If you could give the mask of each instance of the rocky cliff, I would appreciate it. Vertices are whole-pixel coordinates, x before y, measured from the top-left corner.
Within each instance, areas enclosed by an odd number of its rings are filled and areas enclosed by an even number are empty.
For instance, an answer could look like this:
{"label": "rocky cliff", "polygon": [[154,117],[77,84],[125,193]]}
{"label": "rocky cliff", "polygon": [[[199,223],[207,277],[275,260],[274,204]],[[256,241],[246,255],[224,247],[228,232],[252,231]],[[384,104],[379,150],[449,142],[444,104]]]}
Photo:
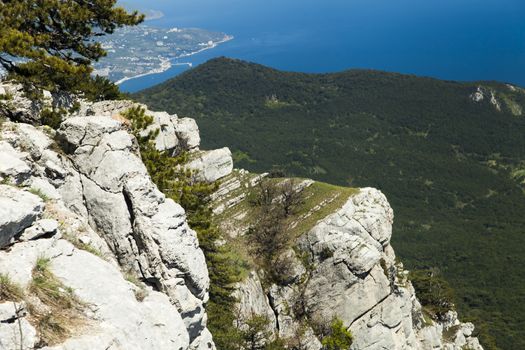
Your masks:
{"label": "rocky cliff", "polygon": [[[390,242],[392,232],[393,212],[386,198],[379,190],[371,188],[346,189],[306,180],[298,180],[295,187],[305,193],[305,201],[288,226],[295,238],[294,249],[282,253],[289,258],[289,275],[278,283],[265,283],[261,281],[268,272],[257,269],[251,271],[248,278],[238,286],[239,314],[246,320],[255,314],[267,317],[270,321],[270,330],[284,339],[299,338],[301,349],[317,350],[322,348],[316,327],[328,323],[334,318],[340,318],[353,335],[354,339],[351,349],[482,349],[477,339],[471,336],[475,327],[470,323],[459,322],[457,313],[451,309],[441,320],[431,319],[419,302],[401,262],[397,260]],[[253,217],[252,209],[247,203],[253,190],[265,175],[254,175],[244,171],[234,171],[230,176],[224,179],[215,199],[215,212],[223,230],[238,238],[247,234]],[[279,179],[269,179],[277,183],[287,180]]]}
{"label": "rocky cliff", "polygon": [[[6,101],[2,110],[8,118],[0,124],[0,305],[0,349],[214,349],[212,336],[206,327],[209,280],[206,263],[195,232],[189,227],[182,207],[162,194],[152,182],[140,157],[137,143],[121,113],[134,104],[127,101],[81,102],[56,131],[48,127],[33,127],[45,105],[71,106],[69,97],[47,95],[43,103],[26,100],[15,85],[0,85],[0,94]],[[477,339],[472,337],[473,325],[460,322],[453,310],[440,322],[428,320],[401,263],[397,262],[390,242],[393,214],[385,197],[376,189],[342,189],[301,179],[295,188],[307,194],[306,203],[289,227],[294,236],[294,248],[285,252],[291,264],[290,273],[278,284],[260,283],[268,272],[254,266],[237,288],[239,320],[255,314],[267,316],[271,333],[284,338],[297,337],[302,349],[321,349],[321,344],[314,322],[339,317],[354,335],[353,349],[481,349]],[[203,180],[221,184],[213,197],[215,220],[231,240],[242,238],[252,223],[247,198],[264,176],[233,169],[229,149],[199,151],[200,139],[197,124],[192,120],[161,112],[147,112],[155,118],[153,127],[160,130],[155,142],[157,149],[175,153],[186,149],[191,155],[188,167],[195,169]],[[58,301],[68,301],[66,307]]]}

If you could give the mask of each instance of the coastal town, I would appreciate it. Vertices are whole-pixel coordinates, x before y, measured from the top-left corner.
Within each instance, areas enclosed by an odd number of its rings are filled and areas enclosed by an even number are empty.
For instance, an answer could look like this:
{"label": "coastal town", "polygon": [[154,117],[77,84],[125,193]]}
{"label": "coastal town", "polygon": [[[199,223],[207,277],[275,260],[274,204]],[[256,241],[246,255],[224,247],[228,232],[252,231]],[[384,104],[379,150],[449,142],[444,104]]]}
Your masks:
{"label": "coastal town", "polygon": [[101,38],[101,44],[108,54],[94,65],[94,74],[106,77],[119,84],[131,79],[146,75],[164,72],[174,65],[186,64],[191,65],[191,63],[179,61],[178,60],[215,47],[220,44],[233,39],[233,37],[224,33],[195,28],[175,28],[167,29],[143,25],[135,27],[128,27],[117,31],[112,35]]}

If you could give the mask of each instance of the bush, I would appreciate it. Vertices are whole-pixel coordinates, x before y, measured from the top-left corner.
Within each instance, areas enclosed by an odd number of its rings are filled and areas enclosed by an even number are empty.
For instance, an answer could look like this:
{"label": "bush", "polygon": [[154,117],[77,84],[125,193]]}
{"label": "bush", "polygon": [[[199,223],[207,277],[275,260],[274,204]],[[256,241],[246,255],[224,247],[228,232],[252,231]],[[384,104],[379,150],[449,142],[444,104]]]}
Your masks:
{"label": "bush", "polygon": [[414,287],[419,300],[421,303],[434,319],[441,320],[447,312],[454,308],[453,298],[454,300],[454,294],[452,289],[444,279],[440,277],[438,272],[433,270],[418,270],[410,272],[409,277]]}
{"label": "bush", "polygon": [[241,268],[238,262],[231,257],[229,245],[218,244],[222,239],[222,234],[211,221],[212,212],[209,206],[209,196],[216,190],[217,186],[198,180],[192,171],[186,170],[183,166],[187,159],[187,154],[183,153],[173,157],[166,152],[161,152],[156,149],[153,141],[158,134],[158,130],[151,131],[144,135],[144,131],[153,124],[153,118],[146,115],[144,108],[136,107],[127,111],[123,116],[130,120],[132,132],[138,140],[141,156],[153,181],[164,194],[178,203],[186,210],[187,218],[190,225],[197,233],[200,247],[203,251],[206,259],[210,280],[210,298],[207,306],[208,322],[208,328],[212,332],[217,349],[226,350],[234,350],[238,348],[238,331],[234,326],[235,317],[234,310],[236,300],[232,295],[234,289],[234,284],[241,280]]}
{"label": "bush", "polygon": [[58,109],[43,109],[40,114],[41,119],[40,120],[41,124],[49,126],[54,129],[58,129],[59,128],[66,113],[64,110]]}
{"label": "bush", "polygon": [[351,333],[347,330],[342,321],[342,320],[336,318],[332,321],[330,329],[329,335],[325,336],[322,340],[323,349],[328,350],[348,350],[352,343],[353,338]]}
{"label": "bush", "polygon": [[256,222],[248,231],[248,239],[251,244],[251,251],[268,273],[269,281],[277,283],[282,283],[286,281],[286,276],[289,272],[290,261],[283,255],[291,246],[292,236],[287,228],[287,220],[291,215],[299,204],[303,202],[303,195],[302,191],[297,191],[295,183],[292,179],[278,183],[274,180],[264,180],[260,182],[258,190],[253,199],[251,199],[251,203],[258,208]]}

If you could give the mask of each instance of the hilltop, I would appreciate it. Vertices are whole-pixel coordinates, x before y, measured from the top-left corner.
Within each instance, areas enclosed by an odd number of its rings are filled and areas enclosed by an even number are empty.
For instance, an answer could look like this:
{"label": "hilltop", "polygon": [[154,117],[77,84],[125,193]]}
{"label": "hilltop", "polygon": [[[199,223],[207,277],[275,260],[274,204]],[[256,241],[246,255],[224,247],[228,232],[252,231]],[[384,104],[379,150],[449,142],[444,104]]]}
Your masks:
{"label": "hilltop", "polygon": [[353,70],[331,74],[310,74],[282,72],[260,65],[219,57],[164,83],[136,94],[134,98],[155,108],[195,118],[200,127],[204,148],[228,147],[232,150],[236,167],[262,172],[273,168],[274,173],[298,176],[340,185],[377,187],[387,195],[396,215],[392,244],[409,269],[438,268],[455,289],[459,309],[479,326],[486,345],[495,341],[500,348],[523,348],[525,344],[520,334],[525,325],[525,273],[522,268],[525,258],[521,252],[525,243],[524,228],[525,197],[523,193],[525,150],[525,90],[519,87],[495,82],[463,83],[367,70]]}

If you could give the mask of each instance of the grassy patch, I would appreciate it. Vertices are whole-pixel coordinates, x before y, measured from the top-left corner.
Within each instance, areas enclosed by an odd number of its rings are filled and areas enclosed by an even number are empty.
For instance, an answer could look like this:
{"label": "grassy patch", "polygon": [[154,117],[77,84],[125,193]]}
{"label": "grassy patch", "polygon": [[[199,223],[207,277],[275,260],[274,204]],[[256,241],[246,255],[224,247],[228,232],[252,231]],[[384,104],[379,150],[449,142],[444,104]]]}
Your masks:
{"label": "grassy patch", "polygon": [[74,246],[78,249],[86,251],[90,253],[103,259],[105,259],[105,258],[101,251],[96,248],[90,244],[82,242],[79,238],[71,234],[64,234],[64,238],[68,241]]}
{"label": "grassy patch", "polygon": [[43,306],[36,303],[29,303],[30,321],[37,330],[41,340],[41,345],[46,346],[53,346],[61,343],[71,336],[73,332],[84,324],[85,320],[83,314],[86,305],[76,297],[73,290],[62,283],[50,270],[50,258],[39,257],[32,272],[32,280],[28,290],[40,300]]}
{"label": "grassy patch", "polygon": [[0,274],[0,302],[10,301],[17,302],[23,300],[24,296],[24,291],[19,285],[12,281],[9,275],[4,274]]}
{"label": "grassy patch", "polygon": [[[358,193],[360,189],[332,185],[320,182],[315,182],[303,190],[304,201],[298,205],[293,214],[286,221],[287,230],[292,236],[296,238],[307,232],[314,227],[316,223],[339,209],[347,202],[348,198]],[[225,230],[229,227],[244,227],[248,228],[254,222],[256,215],[256,208],[250,204],[257,192],[257,187],[250,187],[249,182],[254,179],[256,175],[250,174],[249,180],[242,179],[240,188],[234,191],[225,198],[220,200],[219,204],[225,202],[230,199],[245,193],[245,198],[237,204],[216,216],[214,220]],[[268,181],[279,183],[285,180],[284,178],[273,178]],[[297,178],[293,180],[298,184],[305,180]]]}
{"label": "grassy patch", "polygon": [[38,196],[39,197],[45,202],[47,202],[51,200],[48,196],[39,189],[33,188],[31,188],[27,191],[33,194]]}
{"label": "grassy patch", "polygon": [[136,286],[136,289],[134,289],[134,292],[136,300],[140,302],[144,301],[148,294],[148,292],[145,287],[143,283],[137,278],[136,274],[131,271],[126,271],[128,272],[124,273],[124,278],[129,282]]}
{"label": "grassy patch", "polygon": [[307,232],[311,229],[321,220],[332,214],[342,207],[348,200],[352,196],[358,193],[359,189],[354,188],[342,187],[320,182],[315,182],[309,187],[305,189],[305,202],[299,206],[294,217],[291,218],[289,223],[290,231],[294,237],[298,237]]}

